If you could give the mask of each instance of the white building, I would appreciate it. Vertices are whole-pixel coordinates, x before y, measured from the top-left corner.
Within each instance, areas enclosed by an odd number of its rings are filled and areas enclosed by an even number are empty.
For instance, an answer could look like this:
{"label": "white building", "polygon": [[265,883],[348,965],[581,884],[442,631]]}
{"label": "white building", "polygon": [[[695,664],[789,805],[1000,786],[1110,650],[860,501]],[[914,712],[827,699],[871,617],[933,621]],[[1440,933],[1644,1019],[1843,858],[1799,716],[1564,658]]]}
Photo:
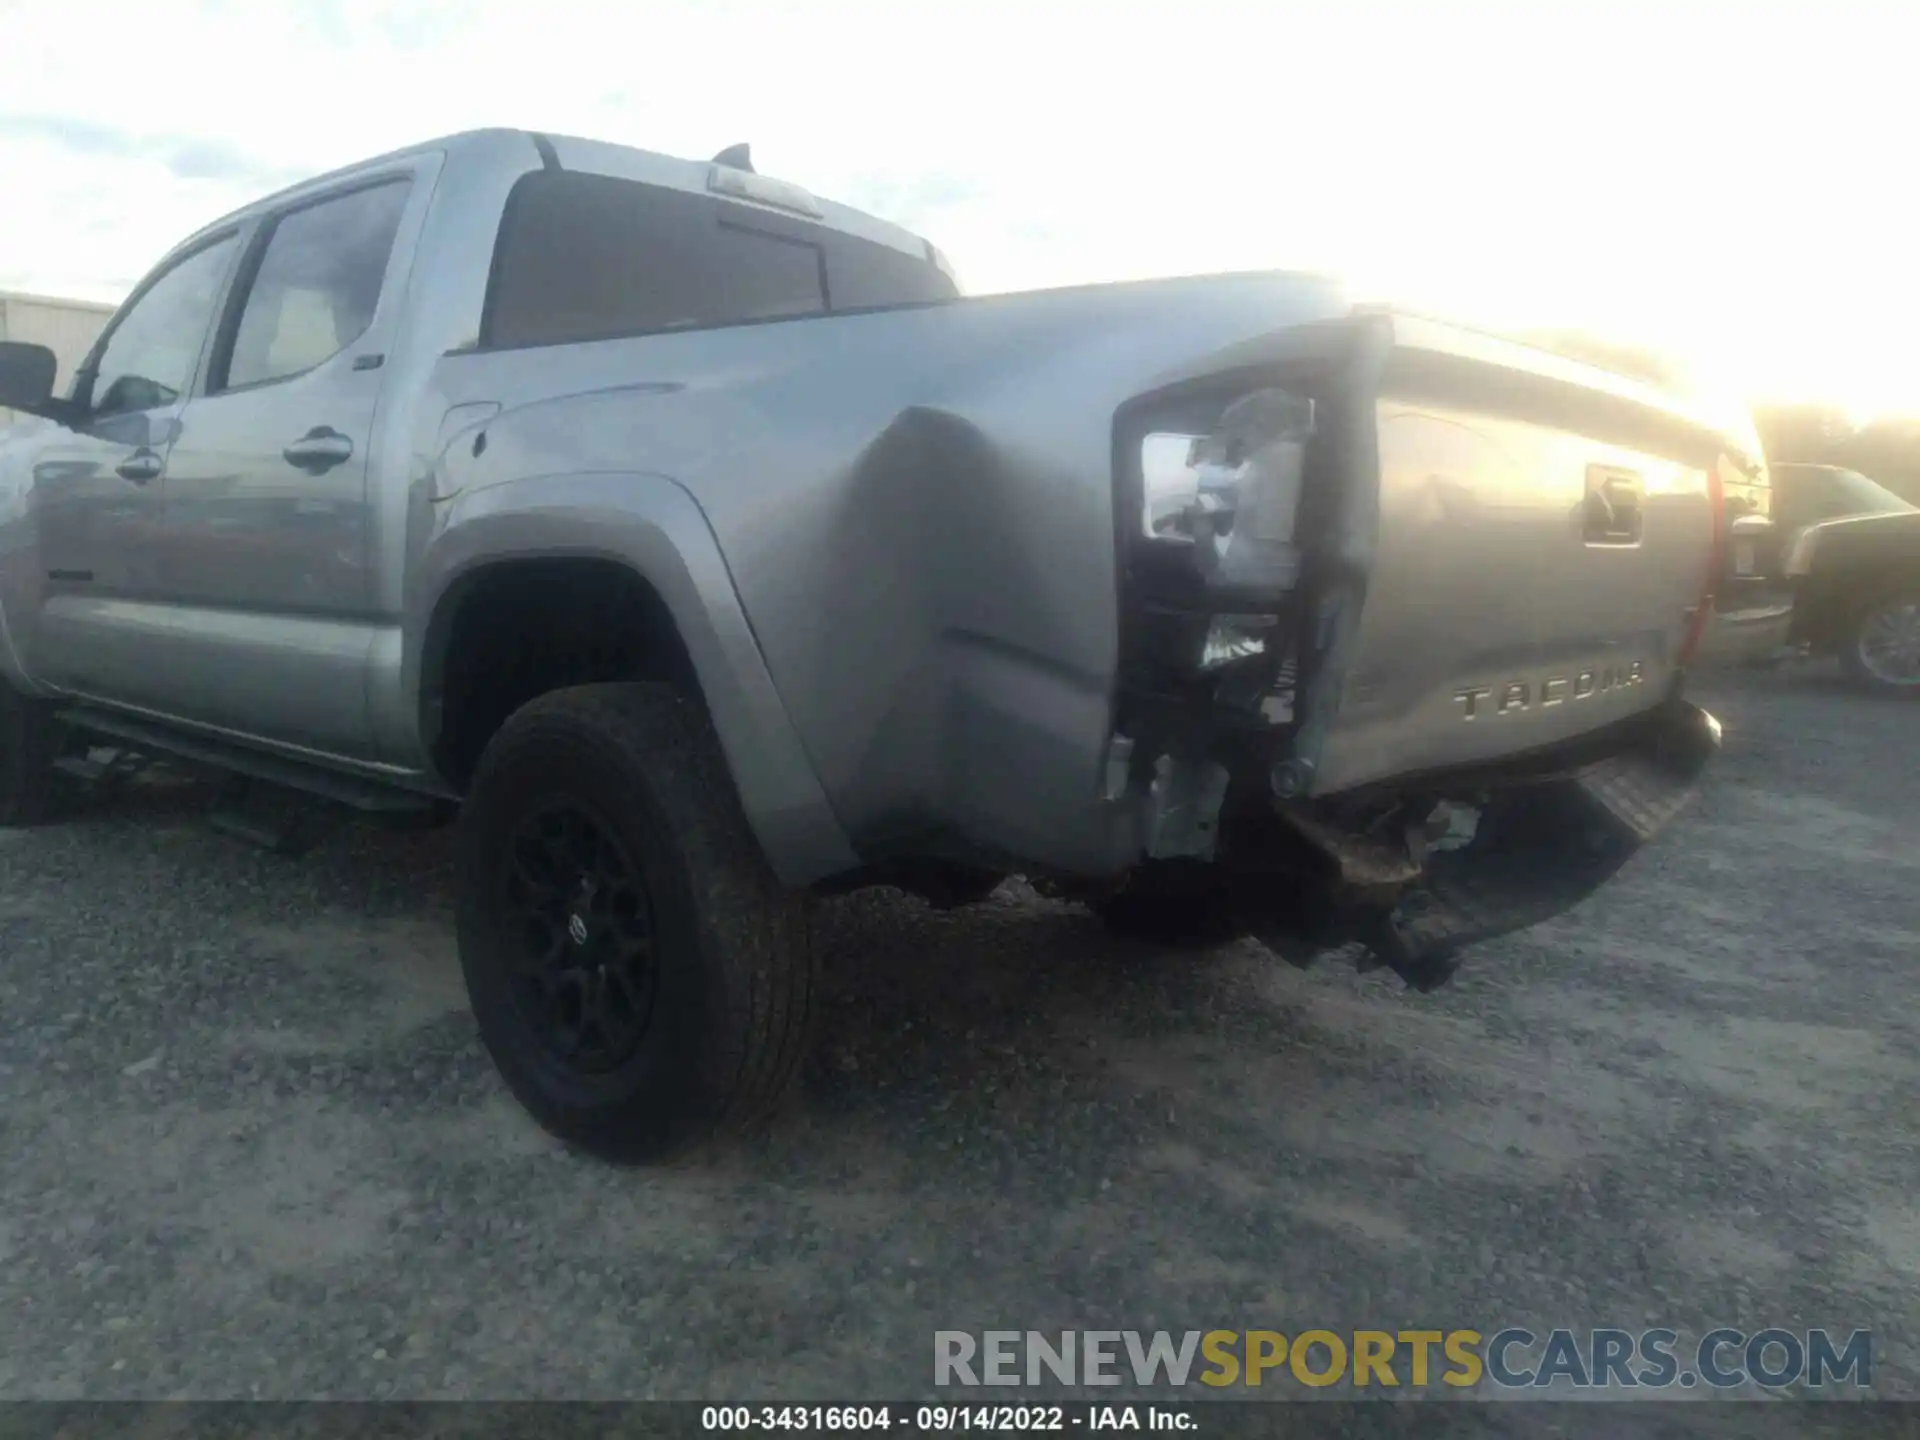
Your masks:
{"label": "white building", "polygon": [[[113,313],[115,307],[92,302],[35,296],[0,291],[0,339],[44,344],[53,350],[60,363],[54,393],[64,395],[71,383],[75,368],[82,362]],[[0,408],[0,425],[8,424],[18,417],[11,410]]]}

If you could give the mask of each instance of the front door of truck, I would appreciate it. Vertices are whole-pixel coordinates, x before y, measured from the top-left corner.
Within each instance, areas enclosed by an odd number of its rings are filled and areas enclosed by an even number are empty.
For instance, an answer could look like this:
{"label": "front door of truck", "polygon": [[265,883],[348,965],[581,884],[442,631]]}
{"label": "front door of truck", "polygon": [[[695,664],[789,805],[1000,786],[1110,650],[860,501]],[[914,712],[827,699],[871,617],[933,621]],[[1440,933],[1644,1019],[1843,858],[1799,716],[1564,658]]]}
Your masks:
{"label": "front door of truck", "polygon": [[25,666],[32,677],[73,693],[144,708],[164,704],[167,691],[151,649],[167,467],[188,394],[240,241],[235,231],[211,239],[157,271],[121,309],[76,377],[74,398],[83,413],[74,428],[46,424],[32,443],[26,464],[39,593],[30,634],[22,636]]}
{"label": "front door of truck", "polygon": [[333,755],[367,758],[372,748],[366,688],[369,650],[376,631],[377,598],[370,570],[374,521],[369,494],[369,468],[389,337],[397,324],[396,239],[412,197],[412,176],[406,173],[359,181],[266,218],[248,252],[211,352],[203,391],[187,406],[170,462],[160,582],[179,623],[167,657],[175,688],[171,710],[184,719]]}

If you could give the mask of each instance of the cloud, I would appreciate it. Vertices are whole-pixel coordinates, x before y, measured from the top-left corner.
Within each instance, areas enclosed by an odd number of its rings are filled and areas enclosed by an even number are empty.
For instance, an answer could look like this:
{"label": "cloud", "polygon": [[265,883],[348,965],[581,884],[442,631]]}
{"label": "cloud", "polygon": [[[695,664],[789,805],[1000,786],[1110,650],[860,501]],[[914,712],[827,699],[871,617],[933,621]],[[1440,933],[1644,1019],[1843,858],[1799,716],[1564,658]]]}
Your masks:
{"label": "cloud", "polygon": [[0,113],[0,141],[17,140],[48,143],[80,156],[151,163],[161,167],[178,180],[210,180],[252,190],[274,190],[303,177],[303,171],[273,165],[224,140],[210,137],[188,137],[138,133],[79,117]]}
{"label": "cloud", "polygon": [[923,174],[875,174],[856,177],[851,187],[861,204],[901,216],[919,216],[988,198],[990,188],[979,179],[961,174],[934,172]]}

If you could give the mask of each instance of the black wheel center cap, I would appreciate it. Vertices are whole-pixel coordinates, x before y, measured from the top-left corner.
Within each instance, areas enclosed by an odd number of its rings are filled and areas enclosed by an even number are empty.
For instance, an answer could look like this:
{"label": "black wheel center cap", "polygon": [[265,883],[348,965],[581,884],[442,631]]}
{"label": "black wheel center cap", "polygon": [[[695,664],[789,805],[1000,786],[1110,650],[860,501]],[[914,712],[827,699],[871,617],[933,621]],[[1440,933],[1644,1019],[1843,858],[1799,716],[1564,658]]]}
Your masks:
{"label": "black wheel center cap", "polygon": [[654,996],[651,909],[643,879],[622,846],[583,808],[564,800],[546,803],[525,817],[509,836],[499,893],[516,1000],[545,1050],[568,1067],[588,1074],[610,1071],[631,1058],[649,1029]]}
{"label": "black wheel center cap", "polygon": [[588,945],[595,931],[594,903],[597,889],[592,877],[583,875],[573,888],[573,895],[568,905],[569,913],[566,921],[567,935],[575,947]]}

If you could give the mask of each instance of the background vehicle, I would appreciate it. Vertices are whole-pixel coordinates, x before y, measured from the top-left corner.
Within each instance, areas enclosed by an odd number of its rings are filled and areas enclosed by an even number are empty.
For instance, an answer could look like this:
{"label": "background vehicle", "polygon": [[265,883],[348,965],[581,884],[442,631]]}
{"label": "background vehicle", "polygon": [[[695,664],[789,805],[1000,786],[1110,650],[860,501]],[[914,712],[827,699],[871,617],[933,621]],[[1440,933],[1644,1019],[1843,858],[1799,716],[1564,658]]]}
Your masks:
{"label": "background vehicle", "polygon": [[1870,477],[1876,485],[1912,502],[1920,502],[1920,415],[1892,412],[1864,417],[1832,404],[1788,403],[1760,406],[1754,414],[1768,454],[1779,462],[1841,468]]}
{"label": "background vehicle", "polygon": [[1899,696],[1920,696],[1920,509],[1858,472],[1829,465],[1789,464],[1774,467],[1778,515],[1788,541],[1781,568],[1795,595],[1793,639],[1821,655],[1838,655],[1850,675],[1874,690]]}
{"label": "background vehicle", "polygon": [[1909,513],[1916,508],[1912,503],[1860,472],[1835,465],[1784,463],[1772,466],[1775,517],[1782,533],[1789,537],[1805,525],[1853,516]]}
{"label": "background vehicle", "polygon": [[1750,462],[1740,434],[1678,396],[1578,362],[1428,319],[1354,306],[1335,281],[1290,273],[1203,277],[962,301],[938,252],[922,239],[731,163],[698,164],[572,139],[490,130],[400,151],[270,197],[186,240],[134,291],[62,400],[34,347],[0,347],[0,400],[49,420],[0,447],[0,607],[6,638],[0,813],[41,814],[66,734],[93,735],[385,810],[459,802],[460,952],[481,1034],[515,1093],[555,1132],[610,1153],[658,1154],[763,1112],[800,1060],[814,985],[805,896],[887,882],[956,904],[1017,869],[1088,901],[1199,904],[1300,962],[1346,948],[1424,988],[1447,978],[1460,945],[1561,912],[1610,876],[1686,802],[1718,731],[1680,692],[1720,579],[1723,498]]}

